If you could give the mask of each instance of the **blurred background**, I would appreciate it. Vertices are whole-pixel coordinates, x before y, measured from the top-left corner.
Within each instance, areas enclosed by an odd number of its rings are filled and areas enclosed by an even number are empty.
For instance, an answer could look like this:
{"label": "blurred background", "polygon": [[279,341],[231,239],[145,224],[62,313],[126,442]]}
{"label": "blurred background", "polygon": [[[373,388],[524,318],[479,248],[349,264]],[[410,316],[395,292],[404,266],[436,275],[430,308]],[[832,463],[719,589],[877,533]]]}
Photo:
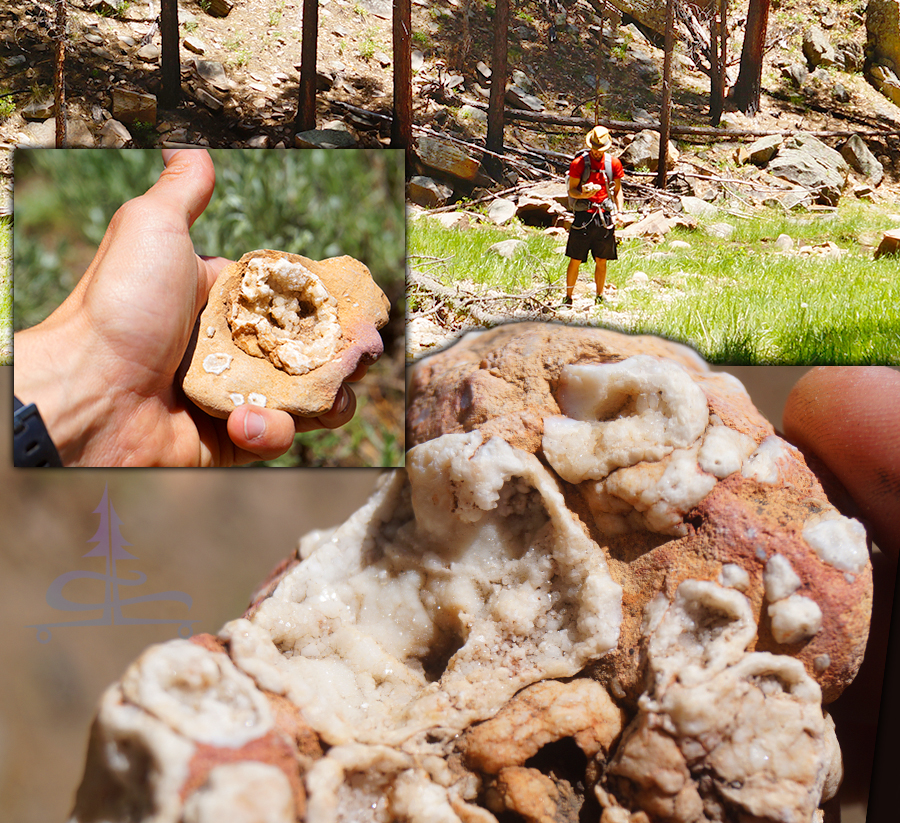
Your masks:
{"label": "blurred background", "polygon": [[[299,434],[290,453],[260,466],[395,466],[403,463],[405,260],[404,152],[397,150],[288,151],[268,150],[210,150],[216,169],[216,190],[211,202],[190,232],[197,253],[237,259],[248,251],[265,248],[289,251],[317,260],[346,254],[365,263],[392,303],[390,322],[381,330],[386,354],[354,388],[359,401],[356,417],[343,429]],[[99,151],[20,149],[15,151],[15,220],[13,230],[13,322],[15,330],[31,327],[46,317],[70,293],[91,261],[113,214],[124,202],[144,193],[156,180],[164,165],[159,150],[107,150]]]}
{"label": "blurred background", "polygon": [[[382,472],[377,469],[301,469],[288,472],[173,469],[12,470],[9,437],[0,438],[0,619],[3,629],[0,650],[0,823],[62,823],[67,820],[82,773],[90,725],[102,693],[147,646],[178,637],[179,624],[108,625],[52,628],[49,642],[41,643],[29,625],[97,618],[100,611],[70,612],[52,609],[45,600],[48,587],[60,575],[75,571],[105,572],[104,558],[83,556],[98,545],[91,541],[101,521],[95,512],[107,487],[109,501],[122,521],[120,532],[135,560],[119,561],[118,576],[133,578],[143,571],[147,582],[121,592],[122,598],[178,590],[193,599],[189,610],[183,603],[160,601],[122,608],[125,617],[191,619],[193,633],[214,632],[244,611],[255,588],[282,559],[290,555],[304,532],[341,524],[367,499]],[[66,586],[65,597],[85,603],[103,602],[103,584],[95,580],[76,580]],[[12,396],[12,368],[0,366],[0,398]],[[11,430],[11,402],[0,402],[0,427]]]}

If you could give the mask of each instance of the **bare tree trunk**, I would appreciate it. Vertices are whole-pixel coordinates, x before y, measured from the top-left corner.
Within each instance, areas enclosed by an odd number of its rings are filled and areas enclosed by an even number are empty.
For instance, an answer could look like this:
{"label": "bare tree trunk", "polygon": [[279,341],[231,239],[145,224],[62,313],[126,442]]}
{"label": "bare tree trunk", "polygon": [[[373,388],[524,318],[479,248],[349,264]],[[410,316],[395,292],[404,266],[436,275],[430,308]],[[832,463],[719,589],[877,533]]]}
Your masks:
{"label": "bare tree trunk", "polygon": [[67,138],[66,129],[66,99],[65,76],[66,28],[66,0],[56,0],[56,19],[55,23],[56,33],[55,95],[55,147],[60,148],[65,147]]}
{"label": "bare tree trunk", "polygon": [[736,107],[746,114],[752,116],[759,110],[761,90],[761,79],[767,27],[770,4],[770,0],[750,0],[745,35],[742,50],[738,80],[735,85],[733,97]]}
{"label": "bare tree trunk", "polygon": [[161,0],[160,11],[161,57],[161,86],[160,105],[165,108],[174,108],[179,105],[181,94],[181,83],[177,0]]}
{"label": "bare tree trunk", "polygon": [[660,115],[660,136],[658,166],[656,180],[656,187],[663,190],[666,185],[668,154],[668,145],[670,136],[672,100],[671,95],[672,65],[675,42],[674,37],[674,8],[675,0],[667,0],[666,9],[665,43],[664,48],[663,92]]}
{"label": "bare tree trunk", "polygon": [[[507,44],[509,16],[509,0],[496,0],[494,22],[494,36],[493,43],[486,148],[497,154],[503,154],[505,92],[507,69]],[[484,160],[485,166],[499,174],[501,165],[498,160],[486,156]]]}
{"label": "bare tree trunk", "polygon": [[406,149],[408,156],[412,141],[412,108],[410,35],[411,31],[411,0],[394,0],[393,15],[393,116],[391,134],[391,147]]}
{"label": "bare tree trunk", "polygon": [[727,12],[728,0],[718,0],[717,8],[714,12],[710,25],[710,123],[715,126],[719,124],[724,107],[726,88],[727,46]]}
{"label": "bare tree trunk", "polygon": [[296,124],[298,131],[306,131],[315,129],[316,123],[316,82],[318,7],[318,0],[303,0],[300,88]]}

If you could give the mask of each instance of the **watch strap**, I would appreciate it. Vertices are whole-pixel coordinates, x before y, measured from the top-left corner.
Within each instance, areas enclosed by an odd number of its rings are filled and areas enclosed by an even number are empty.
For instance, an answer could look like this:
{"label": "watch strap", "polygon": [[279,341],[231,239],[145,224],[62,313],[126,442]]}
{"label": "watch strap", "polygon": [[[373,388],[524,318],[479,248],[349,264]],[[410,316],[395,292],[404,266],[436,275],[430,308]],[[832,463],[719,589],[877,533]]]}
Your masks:
{"label": "watch strap", "polygon": [[62,467],[61,459],[35,404],[24,405],[19,399],[14,397],[14,467]]}

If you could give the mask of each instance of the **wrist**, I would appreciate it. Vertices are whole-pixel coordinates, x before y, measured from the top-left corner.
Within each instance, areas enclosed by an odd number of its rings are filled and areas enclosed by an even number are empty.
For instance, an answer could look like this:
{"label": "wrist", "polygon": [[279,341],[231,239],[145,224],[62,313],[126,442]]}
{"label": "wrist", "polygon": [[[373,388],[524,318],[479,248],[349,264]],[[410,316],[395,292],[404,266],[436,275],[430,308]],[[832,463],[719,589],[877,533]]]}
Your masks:
{"label": "wrist", "polygon": [[106,421],[111,419],[110,388],[94,378],[97,364],[91,362],[87,347],[73,345],[73,341],[85,339],[45,321],[40,326],[15,334],[14,395],[25,405],[34,404],[55,447],[64,466],[80,464],[91,443],[96,442]]}

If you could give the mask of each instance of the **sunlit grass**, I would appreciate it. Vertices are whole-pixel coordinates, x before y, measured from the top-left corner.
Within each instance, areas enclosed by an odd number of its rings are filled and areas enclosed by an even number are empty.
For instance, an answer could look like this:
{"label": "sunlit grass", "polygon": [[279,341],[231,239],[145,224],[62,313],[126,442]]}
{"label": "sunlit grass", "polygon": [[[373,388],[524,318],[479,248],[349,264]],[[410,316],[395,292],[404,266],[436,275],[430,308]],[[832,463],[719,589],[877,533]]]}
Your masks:
{"label": "sunlit grass", "polygon": [[[710,235],[705,220],[696,229],[672,231],[658,246],[644,240],[620,241],[618,260],[610,264],[607,282],[616,287],[617,300],[590,315],[591,321],[633,333],[655,334],[686,343],[712,362],[727,364],[900,364],[900,261],[892,257],[873,260],[872,248],[883,231],[897,222],[879,208],[853,203],[833,213],[790,213],[764,210],[750,220],[723,215],[716,220],[729,222],[736,229],[730,242]],[[567,259],[558,251],[564,243],[528,229],[522,236],[527,245],[510,261],[487,253],[487,246],[513,235],[500,229],[447,230],[428,218],[412,222],[409,233],[410,263],[447,283],[464,280],[508,291],[530,289],[537,283],[549,283],[561,297]],[[793,239],[794,252],[777,251],[775,240],[783,233]],[[580,278],[591,278],[592,264],[582,266]],[[685,241],[689,248],[679,248],[675,240]],[[830,240],[838,250],[825,247]]]}

